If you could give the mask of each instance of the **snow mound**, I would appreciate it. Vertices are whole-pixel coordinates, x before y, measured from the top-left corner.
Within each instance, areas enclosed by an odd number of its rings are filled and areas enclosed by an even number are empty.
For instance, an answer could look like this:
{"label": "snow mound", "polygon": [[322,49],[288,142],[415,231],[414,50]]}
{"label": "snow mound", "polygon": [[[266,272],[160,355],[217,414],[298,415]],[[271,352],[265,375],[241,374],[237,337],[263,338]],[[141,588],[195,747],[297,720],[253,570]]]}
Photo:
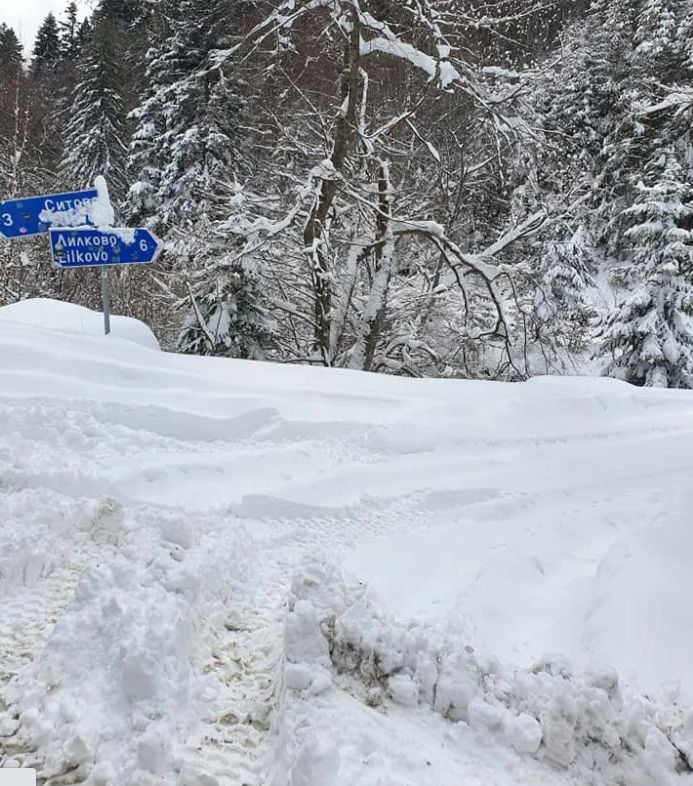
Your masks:
{"label": "snow mound", "polygon": [[[109,499],[74,501],[46,489],[22,489],[13,495],[0,493],[0,521],[13,522],[13,526],[2,529],[3,544],[0,550],[0,606],[4,595],[18,587],[31,588],[43,577],[51,575],[68,561],[68,554],[80,548],[85,541],[91,540],[105,542],[117,539],[118,519],[118,504]],[[12,476],[5,470],[4,477],[8,486]],[[0,472],[4,469],[0,461]]]}
{"label": "snow mound", "polygon": [[69,773],[88,786],[134,783],[145,785],[175,781],[175,773],[186,772],[184,786],[207,783],[205,772],[192,772],[184,757],[184,741],[197,729],[203,716],[215,710],[213,697],[220,693],[219,683],[203,668],[211,653],[200,643],[201,630],[225,618],[232,595],[246,582],[238,537],[228,536],[222,544],[207,544],[202,536],[177,519],[152,515],[130,521],[115,501],[86,523],[76,520],[74,524],[102,544],[110,542],[112,553],[88,565],[77,582],[72,600],[51,631],[41,652],[11,680],[4,695],[10,711],[10,731],[21,748],[36,752],[24,764],[38,768],[48,780]]}
{"label": "snow mound", "polygon": [[[73,333],[90,336],[103,336],[104,332],[102,314],[80,306],[65,302],[46,298],[36,298],[21,301],[0,307],[0,319],[24,325],[69,333]],[[157,340],[150,328],[140,321],[131,317],[111,316],[111,335],[155,350],[160,348]]]}
{"label": "snow mound", "polygon": [[[693,757],[693,715],[673,705],[664,706],[647,697],[627,694],[613,668],[582,672],[564,658],[543,658],[527,669],[515,668],[474,649],[458,632],[424,623],[401,623],[377,611],[364,584],[349,589],[337,568],[311,563],[294,575],[285,632],[285,687],[306,702],[330,689],[333,683],[370,706],[388,714],[393,707],[433,712],[452,724],[464,724],[479,741],[563,770],[583,783],[627,783],[631,786],[668,785],[689,782]],[[320,751],[330,752],[331,747],[304,729],[305,746],[297,746],[294,734],[290,751],[284,751],[284,765],[291,784],[317,786],[321,777],[336,785],[349,782],[337,756],[321,760]],[[341,734],[348,737],[354,733],[342,728]],[[311,714],[319,714],[319,703]]]}

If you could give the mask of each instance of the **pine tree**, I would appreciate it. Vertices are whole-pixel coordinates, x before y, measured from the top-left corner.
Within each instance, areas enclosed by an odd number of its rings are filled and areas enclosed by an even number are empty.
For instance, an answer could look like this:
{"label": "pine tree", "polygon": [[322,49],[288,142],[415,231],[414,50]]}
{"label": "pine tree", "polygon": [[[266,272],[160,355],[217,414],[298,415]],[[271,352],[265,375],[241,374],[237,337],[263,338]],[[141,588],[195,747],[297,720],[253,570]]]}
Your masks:
{"label": "pine tree", "polygon": [[103,175],[108,182],[112,198],[117,201],[126,191],[126,167],[128,130],[122,90],[123,51],[119,45],[119,36],[114,23],[100,8],[94,16],[92,34],[78,67],[78,82],[74,89],[65,132],[65,148],[60,167],[61,176],[72,185],[83,187],[92,183],[97,175]]}
{"label": "pine tree", "polygon": [[73,0],[67,6],[64,13],[64,19],[59,22],[61,49],[61,54],[64,59],[70,61],[76,60],[80,54],[81,44],[79,35],[80,29],[80,24],[78,20],[78,11],[76,2]]}
{"label": "pine tree", "polygon": [[651,185],[640,184],[638,197],[633,205],[624,210],[621,217],[627,228],[624,233],[631,250],[631,293],[609,318],[603,334],[602,354],[612,356],[604,372],[640,386],[693,388],[693,235],[687,227],[693,219],[691,203],[691,188],[682,176],[682,169],[672,151],[668,150],[656,159],[651,169]]}
{"label": "pine tree", "polygon": [[638,19],[634,40],[635,46],[635,65],[650,73],[656,73],[660,81],[676,78],[681,65],[680,54],[677,38],[681,20],[678,19],[678,11],[681,5],[680,0],[646,0]]}
{"label": "pine tree", "polygon": [[693,67],[693,48],[691,45],[693,42],[693,2],[687,0],[681,14],[681,20],[676,34],[677,50],[686,70],[689,75]]}
{"label": "pine tree", "polygon": [[61,43],[58,25],[54,15],[49,13],[37,31],[32,57],[31,69],[33,74],[38,77],[48,74],[49,75],[61,59]]}
{"label": "pine tree", "polygon": [[8,69],[11,74],[12,71],[20,68],[22,63],[23,55],[22,46],[14,30],[10,27],[3,23],[0,23],[0,66],[3,70],[3,74],[7,75]]}
{"label": "pine tree", "polygon": [[238,180],[244,166],[241,151],[241,116],[243,109],[239,86],[230,70],[212,64],[211,53],[224,45],[232,24],[231,10],[225,0],[172,0],[161,8],[159,44],[149,50],[146,76],[147,90],[135,114],[137,125],[131,147],[131,171],[138,180],[129,193],[127,207],[132,221],[150,223],[167,239],[169,265],[183,265],[193,282],[184,300],[189,312],[178,343],[181,351],[257,358],[270,335],[257,276],[242,253],[246,221],[237,209],[242,200]]}
{"label": "pine tree", "polygon": [[549,143],[540,149],[540,154],[545,160],[541,170],[547,170],[547,181],[555,181],[557,172],[564,172],[571,184],[578,176],[591,177],[591,171],[602,149],[605,122],[616,97],[613,81],[613,56],[619,56],[612,39],[594,23],[578,21],[565,33],[560,62],[552,69],[547,69],[537,81],[536,94],[538,121],[547,130]]}
{"label": "pine tree", "polygon": [[539,271],[540,285],[535,301],[535,318],[545,318],[545,330],[556,347],[565,346],[571,353],[584,349],[586,328],[593,313],[585,298],[586,290],[593,282],[591,269],[594,263],[594,252],[592,239],[584,227],[580,227],[566,240],[552,240],[544,245]]}
{"label": "pine tree", "polygon": [[263,300],[259,276],[253,263],[239,254],[245,239],[242,232],[235,234],[233,219],[221,229],[203,218],[196,226],[196,239],[186,250],[195,257],[196,283],[189,286],[188,295],[183,304],[187,313],[177,344],[179,350],[185,353],[222,356],[246,359],[263,359],[272,339],[273,330],[271,322],[262,304]]}
{"label": "pine tree", "polygon": [[0,68],[4,77],[0,82],[0,146],[4,146],[3,141],[7,144],[7,139],[13,134],[15,125],[14,110],[16,99],[16,93],[21,72],[23,54],[21,45],[13,29],[4,24],[0,24]]}
{"label": "pine tree", "polygon": [[590,10],[589,19],[599,30],[609,32],[615,47],[620,49],[623,45],[631,42],[638,23],[638,14],[641,9],[644,0],[594,0]]}
{"label": "pine tree", "polygon": [[0,68],[3,74],[3,78],[0,82],[0,195],[7,192],[11,180],[12,166],[12,140],[15,130],[15,117],[14,112],[22,62],[22,47],[13,29],[4,24],[0,24]]}
{"label": "pine tree", "polygon": [[136,21],[141,11],[142,0],[100,0],[98,15],[109,19],[119,31],[124,32],[130,29]]}
{"label": "pine tree", "polygon": [[92,36],[92,25],[90,20],[87,16],[79,25],[77,33],[76,48],[80,56],[83,52]]}
{"label": "pine tree", "polygon": [[220,37],[229,15],[224,2],[203,0],[182,0],[169,5],[171,16],[164,28],[165,34],[159,46],[150,50],[146,78],[148,89],[134,114],[138,124],[132,140],[130,164],[137,181],[128,198],[129,211],[136,220],[151,219],[164,233],[173,225],[180,229],[190,229],[202,214],[217,218],[224,218],[224,205],[233,194],[240,165],[240,117],[242,102],[232,76],[225,69],[208,67],[209,54],[220,46]]}

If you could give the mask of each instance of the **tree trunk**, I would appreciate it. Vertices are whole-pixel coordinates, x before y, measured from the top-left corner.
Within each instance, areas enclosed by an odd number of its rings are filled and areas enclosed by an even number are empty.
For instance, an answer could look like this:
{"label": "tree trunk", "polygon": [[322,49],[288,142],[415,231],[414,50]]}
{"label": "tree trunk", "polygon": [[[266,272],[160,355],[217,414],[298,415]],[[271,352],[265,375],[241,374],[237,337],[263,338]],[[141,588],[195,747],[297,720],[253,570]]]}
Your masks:
{"label": "tree trunk", "polygon": [[[330,333],[333,287],[326,241],[326,221],[333,204],[337,189],[337,180],[333,178],[323,178],[317,191],[316,200],[304,228],[304,245],[308,258],[314,297],[314,348],[321,356],[325,365],[330,365],[332,361],[330,350]],[[351,10],[352,25],[350,35],[344,45],[344,68],[342,78],[342,100],[337,121],[333,147],[330,159],[337,177],[344,171],[350,140],[355,126],[360,80],[359,76],[360,62],[360,38],[361,34],[358,10],[352,5]]]}
{"label": "tree trunk", "polygon": [[360,331],[351,358],[350,367],[356,369],[371,370],[378,342],[382,334],[385,320],[387,299],[392,270],[394,250],[394,237],[391,224],[392,208],[392,190],[388,162],[380,161],[378,187],[379,197],[379,210],[376,223],[377,229],[377,240],[374,247],[375,257],[375,268],[372,288],[363,314]]}

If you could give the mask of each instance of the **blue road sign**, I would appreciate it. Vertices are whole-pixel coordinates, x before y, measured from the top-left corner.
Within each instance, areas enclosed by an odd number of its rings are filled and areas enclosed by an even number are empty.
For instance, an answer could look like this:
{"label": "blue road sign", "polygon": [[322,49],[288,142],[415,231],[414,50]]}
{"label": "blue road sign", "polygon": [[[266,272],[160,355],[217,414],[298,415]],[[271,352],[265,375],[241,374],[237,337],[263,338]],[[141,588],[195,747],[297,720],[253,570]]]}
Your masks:
{"label": "blue road sign", "polygon": [[0,203],[0,236],[10,239],[47,233],[51,227],[92,225],[91,207],[98,198],[98,192],[92,189],[76,192],[23,198]]}
{"label": "blue road sign", "polygon": [[161,249],[159,240],[147,229],[100,229],[87,227],[75,229],[50,229],[50,239],[53,264],[63,269],[149,263],[155,261]]}

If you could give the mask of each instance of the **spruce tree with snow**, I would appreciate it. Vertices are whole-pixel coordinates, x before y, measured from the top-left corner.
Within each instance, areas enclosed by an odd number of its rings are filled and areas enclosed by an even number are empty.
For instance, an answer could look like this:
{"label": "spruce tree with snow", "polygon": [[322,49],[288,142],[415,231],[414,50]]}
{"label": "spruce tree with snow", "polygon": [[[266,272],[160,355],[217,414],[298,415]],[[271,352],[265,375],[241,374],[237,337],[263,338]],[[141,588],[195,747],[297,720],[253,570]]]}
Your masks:
{"label": "spruce tree with snow", "polygon": [[646,71],[655,72],[660,80],[676,77],[680,64],[680,50],[678,44],[678,33],[681,21],[679,16],[682,3],[678,0],[646,0],[638,19],[634,42],[635,44],[636,65],[639,60],[644,60]]}
{"label": "spruce tree with snow", "polygon": [[22,46],[13,28],[10,27],[3,23],[0,23],[0,66],[5,74],[9,68],[10,72],[17,69],[21,66],[23,55]]}
{"label": "spruce tree with snow", "polygon": [[22,47],[13,29],[0,22],[0,68],[4,76],[0,83],[0,194],[7,193],[13,168],[14,152],[13,138],[15,134],[15,121],[16,93],[20,76],[22,59]]}
{"label": "spruce tree with snow", "polygon": [[602,355],[610,358],[604,373],[626,380],[634,385],[679,388],[693,388],[693,235],[688,228],[693,220],[690,186],[683,177],[682,168],[671,151],[666,151],[651,166],[650,185],[639,184],[639,194],[634,204],[623,211],[621,219],[627,228],[623,233],[629,249],[631,292],[609,317],[602,335]]}
{"label": "spruce tree with snow", "polygon": [[80,24],[78,20],[78,10],[76,2],[73,0],[67,6],[64,13],[64,17],[59,23],[61,47],[61,53],[63,58],[69,61],[75,61],[79,55],[81,47],[80,34]]}
{"label": "spruce tree with snow", "polygon": [[64,137],[64,153],[60,166],[60,172],[63,180],[73,186],[82,187],[92,184],[97,175],[103,175],[108,182],[112,198],[117,201],[126,192],[126,175],[128,132],[126,112],[122,92],[122,76],[124,52],[120,44],[120,37],[114,21],[99,8],[94,16],[92,34],[78,67],[78,81],[73,91],[71,104],[67,113]]}
{"label": "spruce tree with snow", "polygon": [[0,82],[0,138],[6,142],[15,133],[15,121],[16,93],[21,73],[23,55],[22,46],[14,30],[3,23],[0,23],[0,68],[4,77]]}
{"label": "spruce tree with snow", "polygon": [[232,28],[232,10],[226,0],[171,0],[160,7],[159,27],[162,32],[159,42],[149,50],[146,79],[147,89],[139,107],[133,113],[137,123],[130,150],[130,169],[136,181],[129,191],[126,207],[131,222],[147,222],[167,240],[167,264],[191,282],[183,302],[188,312],[177,346],[183,351],[201,354],[219,354],[237,357],[258,357],[269,334],[258,280],[242,252],[245,242],[242,227],[248,224],[242,216],[239,174],[243,168],[240,127],[243,104],[231,69],[214,65],[211,54],[224,45]]}
{"label": "spruce tree with snow", "polygon": [[49,74],[61,59],[61,44],[59,28],[55,16],[50,12],[42,23],[37,32],[32,55],[31,69],[33,74],[38,77]]}
{"label": "spruce tree with snow", "polygon": [[146,4],[147,0],[100,0],[97,12],[98,16],[108,18],[111,22],[120,32],[124,32],[132,28],[139,16],[142,5]]}
{"label": "spruce tree with snow", "polygon": [[88,16],[84,18],[78,27],[76,44],[80,56],[85,49],[92,36],[92,24]]}
{"label": "spruce tree with snow", "polygon": [[594,0],[590,9],[589,16],[594,24],[603,30],[610,31],[615,45],[619,46],[622,42],[631,40],[638,23],[638,14],[642,7],[644,0]]}
{"label": "spruce tree with snow", "polygon": [[222,356],[246,359],[263,359],[272,338],[271,322],[263,306],[260,280],[248,262],[229,249],[227,239],[221,238],[216,247],[207,241],[201,251],[204,256],[202,272],[196,284],[191,284],[184,304],[187,314],[178,341],[178,349],[185,353]]}
{"label": "spruce tree with snow", "polygon": [[542,245],[539,269],[539,285],[536,290],[532,318],[542,334],[543,344],[559,358],[563,348],[574,354],[584,349],[587,339],[587,327],[593,312],[586,299],[587,289],[593,284],[592,271],[594,264],[595,252],[593,240],[585,227],[580,226],[566,239],[552,239]]}
{"label": "spruce tree with snow", "polygon": [[680,54],[684,66],[689,74],[693,68],[693,2],[687,0],[681,14],[681,19],[676,33],[677,49]]}
{"label": "spruce tree with snow", "polygon": [[171,227],[188,232],[202,215],[218,220],[226,217],[229,201],[233,196],[240,167],[240,117],[242,103],[236,83],[227,69],[210,65],[210,54],[222,45],[224,33],[230,22],[230,13],[224,0],[179,0],[163,5],[169,17],[164,20],[165,35],[159,45],[149,51],[146,80],[147,90],[140,105],[134,113],[137,123],[130,150],[130,169],[137,180],[128,197],[128,211],[134,220],[150,220],[164,235]]}
{"label": "spruce tree with snow", "polygon": [[263,359],[274,338],[274,325],[266,310],[261,278],[262,266],[252,249],[257,248],[258,228],[250,214],[253,197],[238,186],[229,206],[230,213],[225,221],[216,221],[204,215],[196,222],[194,234],[177,247],[172,243],[175,251],[188,253],[189,264],[186,268],[187,295],[180,304],[188,312],[178,339],[177,346],[181,352],[209,355],[218,355],[249,359]]}

